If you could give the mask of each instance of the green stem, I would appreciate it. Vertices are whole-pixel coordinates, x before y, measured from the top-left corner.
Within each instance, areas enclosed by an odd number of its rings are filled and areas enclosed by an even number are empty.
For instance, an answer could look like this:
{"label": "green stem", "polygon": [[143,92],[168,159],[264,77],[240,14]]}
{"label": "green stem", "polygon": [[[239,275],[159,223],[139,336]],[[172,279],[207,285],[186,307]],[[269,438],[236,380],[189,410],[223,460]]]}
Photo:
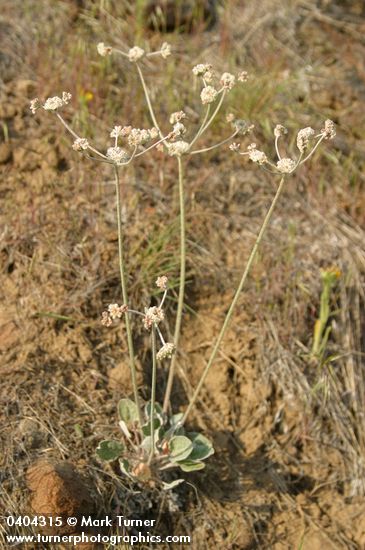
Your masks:
{"label": "green stem", "polygon": [[264,220],[248,260],[240,282],[230,306],[215,344],[209,359],[194,393],[181,421],[180,425],[184,424],[192,408],[195,403],[209,371],[214,362],[221,344],[226,332],[234,310],[247,277],[254,260],[260,244],[283,188],[285,179],[283,176],[278,187],[277,191]]}
{"label": "green stem", "polygon": [[[120,277],[122,293],[123,303],[128,305],[128,299],[126,281],[123,247],[122,219],[121,214],[121,208],[120,185],[118,168],[114,166],[117,203],[118,240],[119,263],[120,273]],[[142,416],[139,401],[134,353],[134,349],[130,321],[128,311],[125,314],[125,322],[130,361],[130,366],[134,398],[137,407],[140,429],[142,425]]]}
{"label": "green stem", "polygon": [[151,391],[150,414],[150,426],[151,446],[151,450],[149,460],[150,464],[152,460],[154,455],[155,440],[154,419],[155,400],[156,386],[156,329],[153,324],[151,331],[152,355],[152,376]]}
{"label": "green stem", "polygon": [[176,353],[172,355],[167,383],[163,406],[164,413],[168,411],[176,364],[177,353],[180,335],[184,298],[185,285],[186,267],[186,233],[185,210],[185,197],[184,192],[183,169],[181,157],[178,156],[179,196],[180,210],[180,274],[179,289],[177,313],[175,326],[174,339],[174,344],[176,349]]}

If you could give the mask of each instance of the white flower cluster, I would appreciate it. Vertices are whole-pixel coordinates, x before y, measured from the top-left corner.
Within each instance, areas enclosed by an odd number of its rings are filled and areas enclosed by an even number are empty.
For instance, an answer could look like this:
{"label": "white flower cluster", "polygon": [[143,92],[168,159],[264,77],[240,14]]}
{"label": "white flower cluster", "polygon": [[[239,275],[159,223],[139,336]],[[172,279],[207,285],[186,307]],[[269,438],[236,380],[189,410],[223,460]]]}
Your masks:
{"label": "white flower cluster", "polygon": [[296,162],[293,160],[289,158],[281,158],[277,163],[277,169],[278,169],[280,173],[285,173],[289,174],[290,173],[294,170],[296,166]]}
{"label": "white flower cluster", "polygon": [[164,42],[161,47],[160,53],[163,58],[165,59],[171,55],[171,45],[166,42]]}
{"label": "white flower cluster", "polygon": [[296,139],[297,146],[300,152],[303,152],[308,148],[310,140],[314,137],[315,133],[314,128],[313,130],[310,126],[300,130],[297,135],[297,141]]}
{"label": "white flower cluster", "polygon": [[108,310],[103,312],[102,315],[101,324],[107,327],[111,326],[113,321],[113,320],[121,318],[123,314],[127,312],[128,310],[128,306],[126,305],[122,305],[120,306],[116,303],[108,305]]}
{"label": "white flower cluster", "polygon": [[30,109],[33,115],[34,114],[35,114],[38,109],[39,109],[41,105],[39,99],[37,98],[35,98],[31,100],[30,105]]}
{"label": "white flower cluster", "polygon": [[211,65],[209,64],[199,64],[195,66],[194,66],[192,70],[192,71],[195,76],[199,76],[203,78],[205,82],[211,83],[215,75]]}
{"label": "white flower cluster", "polygon": [[[67,92],[63,92],[62,97],[56,96],[48,98],[46,100],[42,107],[46,110],[54,111],[68,104],[73,95]],[[38,98],[36,98],[30,101],[30,109],[33,114],[35,114],[36,110],[41,106]]]}
{"label": "white flower cluster", "polygon": [[101,42],[97,44],[97,51],[99,54],[100,55],[104,57],[108,55],[111,55],[112,51],[112,47],[108,46],[105,45],[104,42]]}
{"label": "white flower cluster", "polygon": [[256,145],[257,144],[253,143],[252,144],[248,146],[248,155],[251,161],[260,164],[258,165],[262,165],[268,161],[267,157],[265,153],[256,149]]}
{"label": "white flower cluster", "polygon": [[226,72],[224,73],[223,73],[220,80],[220,84],[222,85],[224,89],[229,90],[230,90],[234,87],[236,79],[234,75],[230,73]]}
{"label": "white flower cluster", "polygon": [[173,127],[173,137],[180,137],[186,133],[186,128],[181,122],[177,122]]}
{"label": "white flower cluster", "polygon": [[110,137],[118,138],[122,133],[122,126],[115,126],[111,132],[110,135]]}
{"label": "white flower cluster", "polygon": [[112,304],[109,304],[108,309],[109,314],[112,319],[120,319],[124,313],[128,312],[128,306],[124,304],[120,306],[116,303]]}
{"label": "white flower cluster", "polygon": [[162,360],[166,358],[170,358],[174,352],[175,350],[175,345],[171,343],[165,343],[162,347],[157,353],[156,356],[157,360],[161,361]]}
{"label": "white flower cluster", "polygon": [[156,280],[156,285],[159,289],[163,290],[167,290],[168,281],[168,277],[165,275],[161,276],[159,276]]}
{"label": "white flower cluster", "polygon": [[179,112],[175,112],[170,115],[170,119],[169,120],[170,124],[175,124],[186,118],[186,115],[184,111],[177,111]]}
{"label": "white flower cluster", "polygon": [[152,139],[155,139],[158,135],[157,129],[153,128],[149,130],[134,128],[132,128],[129,133],[127,140],[129,145],[132,147],[136,147],[140,145],[143,145]]}
{"label": "white flower cluster", "polygon": [[162,321],[164,320],[164,312],[162,308],[155,306],[153,306],[145,310],[145,313],[143,321],[144,327],[148,330],[154,325],[152,324],[157,325]]}
{"label": "white flower cluster", "polygon": [[237,79],[240,82],[247,82],[249,78],[248,72],[246,71],[242,71],[238,74]]}
{"label": "white flower cluster", "polygon": [[76,138],[74,142],[73,141],[72,149],[76,151],[78,151],[87,150],[89,147],[89,143],[87,139],[83,138]]}
{"label": "white flower cluster", "polygon": [[175,141],[177,142],[167,144],[169,156],[179,156],[184,154],[188,152],[189,148],[189,143],[186,142],[182,140],[178,141]]}
{"label": "white flower cluster", "polygon": [[138,61],[145,55],[145,51],[141,48],[137,46],[135,46],[129,50],[128,55],[129,61],[133,62],[137,62]]}
{"label": "white flower cluster", "polygon": [[[293,173],[297,167],[310,158],[322,139],[333,139],[336,134],[335,126],[332,120],[327,119],[320,133],[316,135],[315,130],[309,126],[298,131],[296,140],[296,144],[301,154],[301,156],[296,160],[286,157],[282,158],[278,148],[278,139],[282,136],[287,133],[287,129],[282,125],[279,124],[275,126],[274,131],[276,152],[279,159],[275,165],[269,161],[265,153],[256,149],[255,142],[248,146],[247,151],[239,154],[244,155],[248,155],[251,160],[261,165],[267,163],[274,168],[276,168],[276,173],[287,174]],[[302,154],[308,148],[312,139],[317,139],[309,154],[302,160]],[[239,152],[240,144],[232,143],[229,149],[235,152]]]}
{"label": "white flower cluster", "polygon": [[277,139],[278,138],[286,134],[287,134],[288,131],[283,125],[277,124],[275,127],[274,131],[274,135]]}
{"label": "white flower cluster", "polygon": [[157,128],[145,129],[134,128],[131,126],[114,126],[114,127],[109,136],[115,138],[116,142],[115,147],[108,148],[107,156],[113,160],[117,161],[122,160],[120,161],[126,160],[126,158],[122,159],[123,155],[129,158],[129,154],[117,146],[117,142],[119,137],[127,138],[128,145],[134,148],[145,144],[151,140],[155,139],[159,136]]}
{"label": "white flower cluster", "polygon": [[216,99],[218,94],[217,90],[214,87],[210,86],[205,86],[202,90],[200,95],[202,103],[203,104],[209,104],[213,103]]}
{"label": "white flower cluster", "polygon": [[332,139],[336,136],[336,132],[335,125],[333,121],[329,119],[327,119],[324,124],[324,128],[321,129],[321,133],[324,137],[324,139]]}
{"label": "white flower cluster", "polygon": [[122,165],[126,163],[129,159],[130,157],[127,151],[118,146],[114,146],[116,147],[110,147],[107,149],[106,156],[113,162],[118,165]]}

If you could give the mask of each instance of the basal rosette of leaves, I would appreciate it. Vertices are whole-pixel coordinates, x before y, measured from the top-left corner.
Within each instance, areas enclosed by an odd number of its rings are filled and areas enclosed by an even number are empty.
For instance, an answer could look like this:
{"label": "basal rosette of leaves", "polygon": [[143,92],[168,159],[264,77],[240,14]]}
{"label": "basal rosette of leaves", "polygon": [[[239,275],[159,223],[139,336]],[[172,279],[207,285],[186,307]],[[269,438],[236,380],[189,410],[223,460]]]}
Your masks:
{"label": "basal rosette of leaves", "polygon": [[[144,406],[144,418],[145,422],[142,428],[142,439],[138,427],[138,413],[136,404],[128,398],[120,399],[118,406],[119,425],[123,434],[123,441],[117,440],[104,440],[100,442],[96,450],[97,457],[105,462],[119,461],[121,472],[131,480],[136,481],[148,481],[152,479],[160,479],[160,472],[174,468],[180,468],[184,473],[204,469],[205,465],[204,461],[214,453],[213,445],[206,437],[197,432],[187,432],[180,424],[183,417],[183,412],[169,416],[164,413],[160,405],[156,403],[153,411],[154,435],[154,448],[152,454],[151,421],[152,411],[150,401]],[[161,482],[163,489],[169,489],[183,482],[182,478],[169,483]]]}

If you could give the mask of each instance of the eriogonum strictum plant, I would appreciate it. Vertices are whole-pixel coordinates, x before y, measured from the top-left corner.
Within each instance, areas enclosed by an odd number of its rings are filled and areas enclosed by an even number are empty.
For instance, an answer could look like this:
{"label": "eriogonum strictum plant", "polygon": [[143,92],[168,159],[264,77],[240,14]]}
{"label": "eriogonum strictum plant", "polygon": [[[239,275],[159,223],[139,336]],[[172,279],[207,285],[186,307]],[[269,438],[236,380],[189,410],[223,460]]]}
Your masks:
{"label": "eriogonum strictum plant", "polygon": [[[274,131],[277,162],[271,162],[263,151],[259,151],[253,143],[242,153],[240,144],[232,143],[230,148],[253,161],[269,172],[282,176],[275,196],[266,216],[219,334],[200,380],[184,413],[172,414],[170,410],[170,402],[180,335],[185,289],[186,243],[184,177],[184,161],[186,157],[210,151],[227,143],[237,136],[248,134],[254,126],[229,114],[226,121],[232,123],[232,132],[227,138],[209,147],[195,148],[195,144],[205,133],[217,116],[228,93],[239,82],[246,82],[248,76],[245,71],[236,76],[227,72],[218,77],[210,64],[198,64],[193,69],[193,73],[202,83],[200,98],[203,108],[202,121],[190,137],[186,126],[188,118],[183,110],[172,113],[169,118],[170,130],[164,134],[156,118],[148,88],[141,67],[142,59],[159,56],[165,59],[171,54],[171,47],[165,42],[158,51],[148,52],[137,46],[125,52],[100,42],[96,49],[101,56],[120,55],[135,66],[141,83],[153,126],[151,129],[140,129],[129,126],[115,126],[109,135],[115,142],[103,152],[92,146],[86,138],[78,135],[68,124],[59,111],[71,100],[71,95],[65,92],[59,97],[48,98],[42,106],[38,99],[31,101],[31,109],[34,114],[39,107],[54,114],[74,138],[72,148],[92,160],[111,164],[114,170],[116,190],[120,274],[123,305],[110,304],[102,316],[102,324],[106,326],[123,317],[126,325],[134,400],[122,399],[119,404],[120,426],[126,441],[102,441],[96,452],[101,459],[109,461],[119,459],[122,472],[133,480],[161,479],[160,471],[177,466],[185,472],[204,468],[203,460],[214,452],[210,440],[195,432],[185,432],[184,425],[215,359],[255,256],[287,177],[310,158],[322,140],[334,138],[334,124],[327,120],[323,129],[317,135],[311,127],[300,130],[297,137],[298,158],[294,159],[280,155],[279,140],[287,131],[283,126],[277,125]],[[119,170],[156,147],[177,159],[178,174],[180,228],[180,269],[178,301],[173,342],[165,342],[159,325],[164,319],[163,305],[166,297],[168,281],[166,276],[159,277],[155,283],[164,293],[158,306],[149,307],[142,313],[129,308],[123,248]],[[151,332],[152,366],[151,401],[142,407],[138,392],[130,318],[132,314],[143,317],[143,327]],[[157,361],[171,359],[164,400],[162,408],[155,400]],[[182,480],[178,480],[172,484],[163,483],[164,488],[169,488]],[[161,341],[162,347],[157,351],[157,338]]]}

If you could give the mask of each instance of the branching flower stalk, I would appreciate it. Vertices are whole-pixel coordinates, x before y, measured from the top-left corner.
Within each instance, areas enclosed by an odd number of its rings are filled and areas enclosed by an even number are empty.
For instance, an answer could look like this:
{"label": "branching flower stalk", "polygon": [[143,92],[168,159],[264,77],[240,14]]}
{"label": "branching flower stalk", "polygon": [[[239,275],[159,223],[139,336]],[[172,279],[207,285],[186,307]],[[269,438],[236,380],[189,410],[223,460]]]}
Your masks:
{"label": "branching flower stalk", "polygon": [[[180,236],[180,265],[179,282],[178,303],[176,315],[174,334],[174,345],[178,349],[180,339],[185,291],[186,277],[186,227],[185,204],[184,181],[182,155],[193,155],[203,153],[214,149],[228,142],[240,133],[244,134],[252,130],[254,126],[249,126],[243,121],[230,119],[234,127],[234,132],[227,138],[215,145],[195,151],[191,150],[196,141],[203,135],[213,122],[218,114],[228,91],[232,90],[236,80],[235,76],[229,73],[223,73],[220,80],[221,89],[217,90],[209,85],[215,77],[212,66],[207,64],[200,64],[193,68],[194,75],[201,78],[204,86],[201,93],[202,104],[208,104],[201,124],[196,134],[190,142],[176,141],[170,145],[164,141],[165,147],[169,153],[177,157],[178,173]],[[138,61],[144,54],[143,49],[138,49],[138,60],[134,59],[145,97],[153,125],[158,129],[161,138],[163,135],[155,115],[147,85]],[[166,413],[169,407],[176,367],[177,354],[174,354],[171,359],[162,410]],[[172,138],[176,140],[187,131],[181,122],[187,115],[182,111],[171,114],[170,121],[174,126]],[[131,60],[135,56],[111,47],[111,51],[115,51]],[[238,76],[239,81],[246,82],[248,74],[242,71]],[[218,96],[221,96],[210,119],[211,106]],[[160,52],[154,52],[146,56],[153,55]]]}
{"label": "branching flower stalk", "polygon": [[[320,143],[325,139],[333,139],[336,135],[334,123],[330,120],[326,120],[324,127],[319,134],[315,135],[315,131],[309,127],[299,131],[297,137],[297,146],[299,150],[299,156],[297,160],[281,156],[278,145],[279,138],[288,132],[283,125],[277,125],[274,130],[275,142],[275,149],[278,159],[276,164],[270,161],[264,152],[257,150],[254,143],[249,146],[247,152],[240,153],[240,144],[233,143],[230,147],[231,150],[242,155],[248,155],[250,160],[258,164],[262,167],[267,164],[274,169],[273,173],[282,175],[275,196],[265,217],[249,257],[238,286],[210,356],[195,390],[192,397],[179,425],[183,426],[196,402],[208,374],[214,362],[230,323],[234,311],[247,278],[277,203],[282,192],[287,175],[293,173],[298,167],[309,159],[317,149]],[[308,148],[312,139],[318,139],[309,152],[303,160],[304,151]]]}
{"label": "branching flower stalk", "polygon": [[[127,281],[123,245],[123,237],[119,171],[120,167],[126,167],[136,158],[146,153],[167,140],[170,136],[162,137],[157,141],[159,134],[158,129],[143,130],[129,126],[115,126],[109,135],[114,139],[114,147],[108,147],[106,155],[90,144],[88,140],[78,135],[64,119],[59,110],[68,104],[72,95],[64,91],[61,97],[56,96],[47,99],[43,106],[37,98],[31,101],[30,107],[33,114],[41,107],[45,110],[53,113],[74,139],[72,147],[75,151],[81,152],[88,159],[112,165],[114,170],[117,210],[118,244],[119,270],[123,302],[128,305]],[[143,422],[138,390],[133,341],[128,309],[126,305],[121,309],[115,308],[115,304],[111,304],[109,312],[103,312],[102,323],[109,327],[115,317],[119,318],[124,314],[129,354],[129,360],[134,398],[140,430]],[[131,151],[121,148],[118,143],[119,138],[125,138]],[[153,140],[152,145],[144,146]]]}

